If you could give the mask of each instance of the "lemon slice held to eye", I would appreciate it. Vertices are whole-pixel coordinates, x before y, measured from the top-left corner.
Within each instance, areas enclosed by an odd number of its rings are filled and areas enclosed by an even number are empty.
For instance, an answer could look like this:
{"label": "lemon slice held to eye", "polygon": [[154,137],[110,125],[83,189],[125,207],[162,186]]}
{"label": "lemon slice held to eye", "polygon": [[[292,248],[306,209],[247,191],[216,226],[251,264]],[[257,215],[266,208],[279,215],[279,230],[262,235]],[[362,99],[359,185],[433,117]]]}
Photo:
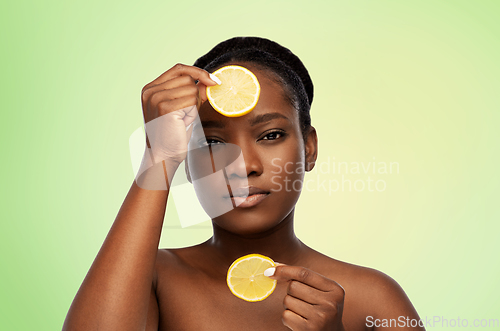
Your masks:
{"label": "lemon slice held to eye", "polygon": [[274,291],[277,281],[264,276],[264,271],[271,267],[275,267],[276,265],[274,261],[268,257],[258,254],[250,254],[239,258],[233,262],[228,270],[227,277],[227,284],[231,292],[237,297],[246,301],[255,302],[264,300]]}
{"label": "lemon slice held to eye", "polygon": [[229,65],[216,70],[213,74],[222,81],[221,85],[207,86],[206,92],[208,100],[214,109],[225,116],[232,117],[242,116],[253,110],[257,104],[260,94],[260,85],[255,75],[249,69],[236,65]]}

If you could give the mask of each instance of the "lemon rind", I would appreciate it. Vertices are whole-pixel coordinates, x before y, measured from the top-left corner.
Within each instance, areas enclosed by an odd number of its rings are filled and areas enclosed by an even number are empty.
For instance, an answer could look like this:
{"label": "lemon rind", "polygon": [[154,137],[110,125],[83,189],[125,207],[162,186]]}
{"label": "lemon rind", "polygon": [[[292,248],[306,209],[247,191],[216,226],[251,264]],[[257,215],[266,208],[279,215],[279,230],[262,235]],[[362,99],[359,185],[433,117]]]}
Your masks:
{"label": "lemon rind", "polygon": [[220,68],[211,74],[216,75],[224,70],[233,69],[237,69],[242,70],[248,74],[252,79],[256,85],[258,92],[253,103],[249,106],[237,112],[226,112],[220,107],[216,104],[212,102],[213,97],[211,95],[211,90],[209,85],[206,89],[207,98],[209,102],[215,110],[225,116],[230,117],[237,117],[242,116],[248,113],[253,110],[256,106],[259,100],[260,96],[260,91],[261,89],[260,84],[255,74],[248,69],[244,67],[236,65],[223,66],[225,67]]}
{"label": "lemon rind", "polygon": [[274,280],[272,288],[263,296],[254,299],[250,299],[239,294],[234,291],[231,284],[229,280],[230,278],[230,272],[234,266],[238,264],[242,261],[252,257],[252,258],[257,257],[268,262],[271,262],[274,267],[277,264],[270,258],[260,254],[254,254],[249,254],[241,257],[234,261],[229,268],[227,273],[226,282],[232,294],[241,299],[250,302],[256,302],[264,300],[272,294],[276,287],[277,282],[278,281]]}

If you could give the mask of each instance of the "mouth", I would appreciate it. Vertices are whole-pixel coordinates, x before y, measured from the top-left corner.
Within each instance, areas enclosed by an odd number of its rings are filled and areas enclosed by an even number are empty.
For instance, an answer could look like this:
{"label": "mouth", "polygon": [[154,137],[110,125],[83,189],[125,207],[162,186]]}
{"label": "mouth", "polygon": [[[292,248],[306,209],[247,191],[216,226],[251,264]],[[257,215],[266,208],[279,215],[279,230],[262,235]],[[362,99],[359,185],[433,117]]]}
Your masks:
{"label": "mouth", "polygon": [[257,187],[250,186],[250,187],[239,188],[231,190],[230,193],[224,197],[232,200],[234,206],[244,208],[252,207],[258,204],[264,200],[270,193],[270,192]]}

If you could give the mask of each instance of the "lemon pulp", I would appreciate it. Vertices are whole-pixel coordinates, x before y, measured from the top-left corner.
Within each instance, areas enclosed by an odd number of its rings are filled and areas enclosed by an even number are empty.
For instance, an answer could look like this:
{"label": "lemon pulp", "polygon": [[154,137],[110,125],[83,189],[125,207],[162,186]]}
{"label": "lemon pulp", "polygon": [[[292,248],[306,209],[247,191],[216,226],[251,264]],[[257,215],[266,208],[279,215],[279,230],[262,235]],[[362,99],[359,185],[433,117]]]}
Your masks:
{"label": "lemon pulp", "polygon": [[268,257],[258,254],[250,254],[239,258],[233,262],[228,271],[227,276],[227,283],[230,290],[234,295],[246,301],[254,302],[263,300],[269,296],[275,289],[277,281],[264,276],[264,271],[269,268],[275,266],[274,261]]}
{"label": "lemon pulp", "polygon": [[231,117],[242,116],[254,109],[258,101],[260,94],[260,85],[255,75],[249,70],[241,66],[233,65],[229,65],[216,70],[213,74],[222,81],[221,85],[208,86],[206,92],[208,100],[214,109],[223,115]]}

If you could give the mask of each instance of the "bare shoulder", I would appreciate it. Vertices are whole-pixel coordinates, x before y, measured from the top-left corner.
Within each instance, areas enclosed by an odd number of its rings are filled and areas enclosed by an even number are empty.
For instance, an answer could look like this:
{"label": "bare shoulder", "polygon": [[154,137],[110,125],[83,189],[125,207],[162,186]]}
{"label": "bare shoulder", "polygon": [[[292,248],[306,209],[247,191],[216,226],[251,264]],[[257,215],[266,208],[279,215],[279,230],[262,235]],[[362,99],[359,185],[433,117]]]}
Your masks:
{"label": "bare shoulder", "polygon": [[210,259],[207,255],[207,251],[204,247],[204,243],[202,243],[197,245],[180,248],[158,249],[155,268],[155,272],[159,278],[163,278],[167,276],[172,277],[190,277],[202,273],[211,273],[210,268],[206,267],[205,262]]}
{"label": "bare shoulder", "polygon": [[[402,288],[393,278],[382,272],[375,269],[352,264],[330,258],[321,254],[317,259],[315,271],[339,283],[345,289],[345,313],[353,320],[359,321],[362,320],[366,325],[370,325],[369,320],[397,319],[401,317],[412,319],[419,319],[418,315],[410,300]],[[402,328],[398,326],[398,331]]]}
{"label": "bare shoulder", "polygon": [[158,291],[158,281],[163,278],[164,278],[165,274],[173,270],[174,266],[181,264],[181,263],[176,254],[169,249],[158,249],[156,259],[153,280],[153,285],[155,290]]}
{"label": "bare shoulder", "polygon": [[181,269],[188,268],[192,265],[196,258],[199,254],[199,245],[194,246],[181,248],[168,248],[158,249],[156,263],[156,271],[159,272],[170,270],[177,270]]}
{"label": "bare shoulder", "polygon": [[362,294],[365,299],[373,299],[377,298],[379,300],[386,299],[393,300],[398,298],[407,297],[400,285],[392,278],[386,274],[375,269],[352,264],[337,260],[332,259],[330,271],[328,272],[337,276],[340,282],[345,284],[341,286],[347,286],[353,293]]}
{"label": "bare shoulder", "polygon": [[162,249],[158,249],[156,263],[159,268],[163,265],[167,265],[178,264],[182,262],[182,260],[183,250],[187,250],[184,248],[175,249],[169,248],[160,248]]}
{"label": "bare shoulder", "polygon": [[200,274],[200,270],[197,264],[197,260],[200,254],[196,246],[192,246],[193,247],[180,248],[158,249],[156,258],[153,282],[153,286],[160,301],[166,298],[165,293],[169,292],[172,285],[184,286],[194,277]]}

